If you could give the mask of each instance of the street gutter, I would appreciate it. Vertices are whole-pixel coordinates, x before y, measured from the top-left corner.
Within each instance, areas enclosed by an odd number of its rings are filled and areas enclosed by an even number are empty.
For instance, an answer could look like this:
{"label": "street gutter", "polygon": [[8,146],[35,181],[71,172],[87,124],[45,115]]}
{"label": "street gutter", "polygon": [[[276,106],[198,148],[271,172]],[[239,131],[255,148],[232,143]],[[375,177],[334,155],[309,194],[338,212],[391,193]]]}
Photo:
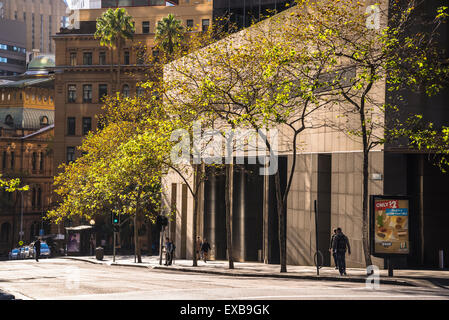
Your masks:
{"label": "street gutter", "polygon": [[[287,274],[265,273],[263,272],[259,273],[237,270],[222,271],[206,269],[199,267],[157,266],[152,266],[139,264],[109,263],[103,260],[95,261],[73,256],[66,256],[64,258],[96,264],[111,266],[134,267],[177,272],[202,273],[238,277],[259,277],[268,278],[291,279],[313,280],[334,281],[347,282],[366,283],[367,279],[363,277],[345,276],[340,277],[307,275]],[[380,277],[379,284],[397,285],[413,287],[431,286],[427,280],[406,279],[392,278],[387,279],[383,277]]]}

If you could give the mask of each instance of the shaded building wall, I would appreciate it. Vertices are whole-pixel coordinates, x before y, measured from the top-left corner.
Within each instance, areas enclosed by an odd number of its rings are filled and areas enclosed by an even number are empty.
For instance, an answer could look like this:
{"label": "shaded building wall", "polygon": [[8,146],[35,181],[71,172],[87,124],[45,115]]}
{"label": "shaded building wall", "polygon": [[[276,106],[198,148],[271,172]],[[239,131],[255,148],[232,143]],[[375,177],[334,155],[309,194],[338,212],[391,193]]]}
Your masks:
{"label": "shaded building wall", "polygon": [[[343,231],[349,238],[352,251],[352,255],[347,257],[347,267],[365,267],[362,242],[362,152],[344,152],[328,154],[297,154],[297,167],[296,167],[289,197],[287,217],[287,241],[288,263],[295,265],[313,265],[316,248],[316,234],[314,208],[314,201],[317,200],[318,208],[318,228],[319,250],[323,253],[325,266],[333,263],[328,252],[330,236],[334,228],[341,227]],[[371,152],[370,157],[370,173],[383,173],[383,152]],[[383,194],[383,181],[369,179],[369,194]],[[373,263],[383,267],[383,259],[373,258]],[[289,166],[293,158],[289,157]]]}
{"label": "shaded building wall", "polygon": [[449,175],[441,172],[437,166],[432,162],[432,158],[424,154],[409,154],[385,153],[385,160],[386,167],[385,174],[385,194],[392,195],[409,195],[412,199],[410,206],[410,256],[395,259],[395,264],[399,267],[423,267],[437,268],[439,263],[438,250],[444,250],[445,256],[445,265],[449,265],[449,216],[446,203],[449,196],[449,190],[447,186],[449,182]]}

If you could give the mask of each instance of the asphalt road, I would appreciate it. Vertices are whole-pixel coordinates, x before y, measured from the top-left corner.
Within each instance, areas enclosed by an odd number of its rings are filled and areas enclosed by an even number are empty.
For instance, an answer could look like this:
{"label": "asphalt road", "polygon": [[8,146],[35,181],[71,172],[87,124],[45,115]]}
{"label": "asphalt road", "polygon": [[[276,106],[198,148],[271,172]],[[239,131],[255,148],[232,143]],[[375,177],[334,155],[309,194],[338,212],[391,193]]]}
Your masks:
{"label": "asphalt road", "polygon": [[99,265],[67,259],[42,259],[38,263],[32,260],[0,261],[0,289],[15,295],[17,299],[58,300],[172,300],[176,299],[197,300],[277,300],[314,300],[318,299],[373,300],[418,299],[416,300],[443,299],[449,300],[449,290],[444,288],[422,288],[402,286],[382,285],[377,290],[369,289],[362,283],[321,281],[266,278],[216,276],[218,275],[153,270],[144,268]]}

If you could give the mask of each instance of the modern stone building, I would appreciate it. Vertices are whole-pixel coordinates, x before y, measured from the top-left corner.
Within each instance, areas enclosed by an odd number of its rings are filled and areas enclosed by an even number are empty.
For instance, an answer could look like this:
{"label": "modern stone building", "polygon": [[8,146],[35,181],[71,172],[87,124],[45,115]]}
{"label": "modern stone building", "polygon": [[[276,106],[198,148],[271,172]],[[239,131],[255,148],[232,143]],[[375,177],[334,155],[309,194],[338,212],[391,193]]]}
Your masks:
{"label": "modern stone building", "polygon": [[[42,218],[52,205],[53,159],[53,151],[52,142],[54,134],[54,77],[47,69],[54,66],[54,61],[49,57],[42,56],[32,60],[26,73],[18,76],[6,78],[0,86],[0,172],[3,178],[20,178],[22,183],[31,187],[28,191],[11,193],[3,192],[0,196],[0,255],[6,255],[13,247],[17,246],[20,239],[27,245],[36,238],[41,228],[47,236],[51,231],[50,225],[46,222]],[[20,231],[24,232],[20,236]]]}
{"label": "modern stone building", "polygon": [[3,6],[3,18],[17,21],[24,22],[26,26],[26,43],[25,47],[27,52],[32,53],[34,49],[43,54],[48,53],[54,54],[55,50],[54,44],[51,38],[60,28],[65,23],[65,19],[67,6],[64,0],[0,0],[0,6]]}
{"label": "modern stone building", "polygon": [[24,73],[26,68],[26,26],[23,22],[0,18],[0,76],[9,76],[18,75]]}
{"label": "modern stone building", "polygon": [[[319,250],[323,253],[325,266],[333,264],[328,250],[332,228],[341,227],[350,240],[353,254],[346,259],[349,267],[365,267],[362,243],[362,143],[341,132],[328,127],[323,127],[302,132],[300,140],[301,149],[295,156],[290,152],[281,152],[279,159],[280,184],[285,186],[293,158],[297,159],[287,209],[287,263],[297,265],[313,265],[316,250],[315,239],[319,240]],[[445,201],[449,194],[447,186],[449,177],[434,166],[428,154],[414,152],[408,149],[401,149],[393,144],[379,145],[370,152],[369,183],[369,195],[410,196],[410,255],[393,259],[396,267],[438,267],[438,250],[444,250],[447,266],[449,249],[449,218]],[[237,261],[263,261],[267,263],[279,263],[278,228],[273,177],[264,177],[257,174],[258,165],[251,164],[239,165],[234,175],[234,199],[232,220],[234,257]],[[167,211],[177,209],[167,231],[181,249],[176,253],[182,258],[191,258],[193,253],[192,242],[192,226],[196,222],[199,237],[207,237],[212,247],[212,256],[217,259],[226,259],[224,176],[215,174],[208,168],[208,178],[202,186],[198,221],[193,221],[193,199],[185,183],[174,173],[164,177],[164,197]],[[449,91],[445,90],[437,97],[430,99],[422,95],[407,94],[403,104],[410,114],[423,114],[426,120],[434,122],[437,126],[449,124],[449,116],[447,106]],[[387,95],[388,89],[385,82],[380,82],[372,91],[374,101],[384,102],[395,97]],[[441,29],[441,45],[449,49],[447,38],[449,27],[444,25]],[[435,11],[438,1],[429,1],[420,9],[429,14]],[[338,113],[322,113],[315,115],[319,119],[336,119]],[[385,267],[383,258],[373,257],[373,263],[381,267]],[[318,223],[315,224],[314,204],[316,200],[318,211]],[[280,127],[284,139],[289,139],[287,131]],[[280,142],[280,150],[287,150],[282,146],[284,140]],[[393,115],[386,113],[384,121]]]}

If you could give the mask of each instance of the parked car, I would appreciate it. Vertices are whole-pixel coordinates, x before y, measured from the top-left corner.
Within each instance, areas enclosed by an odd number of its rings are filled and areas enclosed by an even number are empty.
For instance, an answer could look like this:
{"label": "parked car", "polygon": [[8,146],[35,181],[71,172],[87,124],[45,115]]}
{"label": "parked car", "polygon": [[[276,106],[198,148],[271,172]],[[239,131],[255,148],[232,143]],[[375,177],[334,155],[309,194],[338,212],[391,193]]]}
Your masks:
{"label": "parked car", "polygon": [[30,258],[30,248],[27,246],[25,246],[20,248],[20,259],[26,259]]}
{"label": "parked car", "polygon": [[[49,247],[46,242],[42,242],[41,240],[41,244],[40,257],[44,258],[49,258],[51,255],[51,251]],[[30,251],[30,257],[35,258],[34,242],[33,242],[29,245]]]}
{"label": "parked car", "polygon": [[19,259],[20,255],[20,249],[16,248],[14,248],[14,250],[13,248],[9,254],[9,258],[10,260]]}

